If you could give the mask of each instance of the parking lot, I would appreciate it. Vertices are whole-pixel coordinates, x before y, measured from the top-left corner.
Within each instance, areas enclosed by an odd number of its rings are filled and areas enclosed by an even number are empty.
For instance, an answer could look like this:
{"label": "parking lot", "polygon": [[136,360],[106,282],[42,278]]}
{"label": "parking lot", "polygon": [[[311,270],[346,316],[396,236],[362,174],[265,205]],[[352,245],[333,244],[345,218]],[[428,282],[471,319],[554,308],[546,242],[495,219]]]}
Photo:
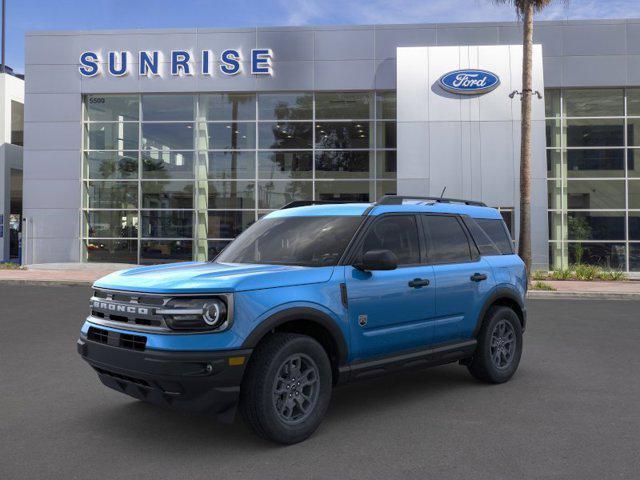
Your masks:
{"label": "parking lot", "polygon": [[529,301],[529,322],[521,368],[511,382],[493,387],[476,382],[462,366],[454,365],[384,377],[336,389],[326,421],[309,441],[286,448],[255,438],[238,418],[234,425],[220,425],[204,417],[156,408],[105,388],[76,352],[75,343],[82,320],[88,309],[88,287],[0,286],[0,479],[118,479],[122,478],[185,479],[427,479],[476,479],[569,478],[582,479],[637,478],[640,474],[640,358],[640,303],[627,301],[541,300]]}

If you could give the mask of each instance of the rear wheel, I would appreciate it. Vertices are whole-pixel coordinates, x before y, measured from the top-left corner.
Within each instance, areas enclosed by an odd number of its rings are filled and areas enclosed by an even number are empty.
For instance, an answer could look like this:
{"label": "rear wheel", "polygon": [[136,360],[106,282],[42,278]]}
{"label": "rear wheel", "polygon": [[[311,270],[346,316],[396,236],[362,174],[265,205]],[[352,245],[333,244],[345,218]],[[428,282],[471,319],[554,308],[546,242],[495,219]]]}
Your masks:
{"label": "rear wheel", "polygon": [[518,316],[512,309],[502,306],[491,307],[487,314],[479,333],[477,350],[467,367],[472,376],[480,380],[491,383],[502,383],[507,381],[513,376],[517,369],[521,358],[523,344],[521,323]]}
{"label": "rear wheel", "polygon": [[289,333],[275,333],[259,344],[252,356],[242,387],[240,407],[243,416],[248,425],[260,436],[284,444],[296,443],[306,439],[316,430],[325,415],[331,397],[332,379],[331,366],[326,353],[321,345],[309,336]]}

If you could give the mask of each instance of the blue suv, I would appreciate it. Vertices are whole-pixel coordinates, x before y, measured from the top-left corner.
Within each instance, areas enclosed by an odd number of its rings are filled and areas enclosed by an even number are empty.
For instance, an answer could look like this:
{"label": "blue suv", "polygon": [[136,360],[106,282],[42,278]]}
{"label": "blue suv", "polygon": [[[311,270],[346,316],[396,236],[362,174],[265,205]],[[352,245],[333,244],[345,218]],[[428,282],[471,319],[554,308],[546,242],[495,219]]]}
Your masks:
{"label": "blue suv", "polygon": [[499,212],[478,202],[448,199],[387,196],[372,204],[335,204],[319,202],[295,202],[265,216],[228,245],[213,262],[194,262],[136,268],[111,274],[95,282],[89,313],[77,344],[80,355],[91,365],[104,385],[147,402],[216,414],[224,422],[233,420],[237,405],[249,426],[261,436],[286,445],[304,440],[316,430],[327,410],[333,386],[397,369],[461,362],[477,380],[499,384],[511,378],[520,363],[526,319],[525,298],[527,279],[523,261],[514,253],[511,238]]}

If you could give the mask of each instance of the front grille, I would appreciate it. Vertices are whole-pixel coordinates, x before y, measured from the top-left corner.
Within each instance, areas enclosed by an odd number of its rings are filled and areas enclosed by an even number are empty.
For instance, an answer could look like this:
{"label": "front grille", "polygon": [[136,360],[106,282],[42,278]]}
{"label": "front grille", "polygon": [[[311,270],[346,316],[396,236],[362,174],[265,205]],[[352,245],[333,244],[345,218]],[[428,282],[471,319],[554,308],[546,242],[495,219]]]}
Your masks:
{"label": "front grille", "polygon": [[156,314],[156,310],[162,309],[169,300],[167,297],[163,297],[132,293],[120,292],[113,292],[96,289],[90,301],[91,309],[91,316],[96,318],[133,326],[140,326],[145,329],[168,330],[164,317]]}
{"label": "front grille", "polygon": [[94,327],[89,327],[87,335],[88,340],[100,343],[127,349],[141,351],[145,350],[147,338],[145,336],[120,333]]}

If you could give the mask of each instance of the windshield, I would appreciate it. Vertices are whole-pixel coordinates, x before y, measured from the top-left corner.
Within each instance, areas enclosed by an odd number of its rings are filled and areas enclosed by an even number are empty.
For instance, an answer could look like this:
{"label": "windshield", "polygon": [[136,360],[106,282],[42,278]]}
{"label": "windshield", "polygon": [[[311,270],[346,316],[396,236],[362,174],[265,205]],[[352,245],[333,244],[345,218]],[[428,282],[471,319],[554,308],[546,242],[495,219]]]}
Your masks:
{"label": "windshield", "polygon": [[362,220],[361,216],[318,216],[314,217],[300,217],[266,218],[257,222],[237,238],[216,258],[215,262],[226,263],[271,264],[294,265],[316,267],[336,265]]}

